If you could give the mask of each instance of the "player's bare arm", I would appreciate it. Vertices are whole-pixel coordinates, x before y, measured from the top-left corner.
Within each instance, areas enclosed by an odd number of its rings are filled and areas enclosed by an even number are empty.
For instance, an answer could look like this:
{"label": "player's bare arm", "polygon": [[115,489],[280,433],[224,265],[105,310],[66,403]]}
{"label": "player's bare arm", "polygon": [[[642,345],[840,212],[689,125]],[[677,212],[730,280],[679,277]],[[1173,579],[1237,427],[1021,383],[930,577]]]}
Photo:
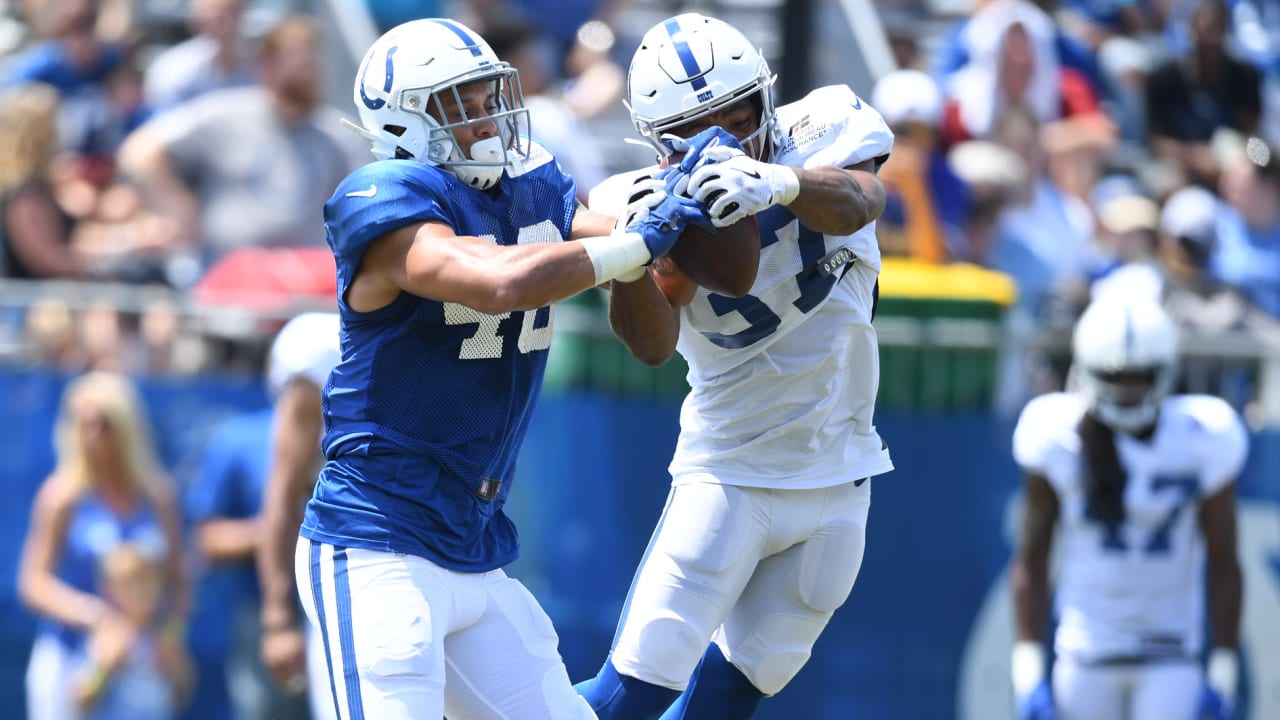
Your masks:
{"label": "player's bare arm", "polygon": [[262,590],[261,619],[263,629],[262,652],[264,664],[276,680],[286,687],[303,674],[305,666],[305,645],[296,611],[293,557],[305,501],[312,491],[317,461],[316,440],[322,430],[321,391],[312,381],[296,378],[286,385],[276,403],[271,461],[261,515],[260,545],[257,557],[257,568]]}
{"label": "player's bare arm", "polygon": [[1234,484],[1230,484],[1201,503],[1199,522],[1205,540],[1206,554],[1206,583],[1208,591],[1210,631],[1213,648],[1233,648],[1237,647],[1242,603],[1242,576],[1238,560]]}
{"label": "player's bare arm", "polygon": [[1028,474],[1024,486],[1024,509],[1021,526],[1021,541],[1014,555],[1011,570],[1015,617],[1015,631],[1018,641],[1040,641],[1048,621],[1050,609],[1049,575],[1049,556],[1059,508],[1057,495],[1045,477],[1037,474]]}
{"label": "player's bare arm", "polygon": [[[690,279],[678,270],[668,258],[661,258],[652,264],[645,276],[634,282],[615,281],[611,282],[609,316],[612,329],[638,360],[651,367],[661,366],[674,355],[680,327],[678,308],[691,300],[696,287]],[[667,295],[677,286],[683,286],[683,300]]]}
{"label": "player's bare arm", "polygon": [[869,160],[850,167],[793,168],[800,182],[800,192],[788,207],[804,226],[831,235],[849,235],[877,219],[885,207],[886,193],[883,185],[875,174],[875,160]]}
{"label": "player's bare arm", "polygon": [[371,244],[352,283],[346,301],[356,311],[371,311],[389,304],[402,291],[434,300],[459,303],[488,314],[498,314],[541,307],[573,295],[595,284],[595,273],[591,259],[580,243],[546,243],[512,246],[499,246],[480,238],[456,235],[451,227],[442,223],[428,222],[404,227],[388,233]]}

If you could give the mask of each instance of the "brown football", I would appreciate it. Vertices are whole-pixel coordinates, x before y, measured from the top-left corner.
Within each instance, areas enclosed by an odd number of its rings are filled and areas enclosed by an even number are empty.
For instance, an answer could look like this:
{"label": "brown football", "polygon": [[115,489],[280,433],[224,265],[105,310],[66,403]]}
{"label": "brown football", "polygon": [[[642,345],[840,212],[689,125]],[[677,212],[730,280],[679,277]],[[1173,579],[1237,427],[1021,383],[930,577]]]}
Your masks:
{"label": "brown football", "polygon": [[668,255],[681,270],[699,285],[717,294],[733,297],[746,295],[754,283],[760,256],[760,240],[755,216],[747,216],[741,221],[712,233],[695,225],[688,225]]}

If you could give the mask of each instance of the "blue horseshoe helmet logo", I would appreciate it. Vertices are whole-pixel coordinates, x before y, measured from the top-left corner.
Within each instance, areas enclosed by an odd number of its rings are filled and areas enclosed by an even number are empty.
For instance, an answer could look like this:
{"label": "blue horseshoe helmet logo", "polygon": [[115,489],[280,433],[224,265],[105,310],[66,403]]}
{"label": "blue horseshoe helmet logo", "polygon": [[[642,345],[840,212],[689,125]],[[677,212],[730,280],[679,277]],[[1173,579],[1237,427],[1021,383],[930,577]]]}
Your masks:
{"label": "blue horseshoe helmet logo", "polygon": [[[392,60],[399,46],[393,46],[388,51],[385,60],[385,79],[383,87],[384,92],[389,94],[393,83],[394,68]],[[365,106],[371,110],[377,110],[383,107],[386,103],[385,99],[377,98],[369,98],[365,91],[365,76],[362,76],[360,84],[360,97]],[[366,76],[369,68],[366,64],[365,71]]]}

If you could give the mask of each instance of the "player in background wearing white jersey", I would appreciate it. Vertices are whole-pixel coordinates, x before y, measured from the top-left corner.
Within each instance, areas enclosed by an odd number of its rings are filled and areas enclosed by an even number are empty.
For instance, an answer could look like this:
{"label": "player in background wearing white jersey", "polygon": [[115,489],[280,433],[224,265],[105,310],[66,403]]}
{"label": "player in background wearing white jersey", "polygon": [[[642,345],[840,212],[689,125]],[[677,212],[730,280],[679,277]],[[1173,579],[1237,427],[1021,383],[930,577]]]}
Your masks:
{"label": "player in background wearing white jersey", "polygon": [[306,498],[310,497],[321,462],[320,443],[323,430],[321,395],[330,372],[340,359],[338,314],[310,312],[293,317],[278,333],[270,349],[267,380],[273,401],[271,456],[261,512],[257,569],[262,590],[261,617],[262,630],[261,653],[265,667],[282,687],[298,693],[305,683],[312,717],[318,720],[334,718],[334,709],[322,647],[313,641],[314,635],[304,633],[294,576],[294,553]]}
{"label": "player in background wearing white jersey", "polygon": [[[668,183],[667,188],[706,202],[715,225],[726,226],[754,214],[761,234],[760,264],[751,292],[740,299],[711,294],[661,260],[651,270],[655,282],[612,283],[610,315],[615,331],[637,357],[651,365],[663,364],[677,349],[688,363],[691,390],[684,402],[668,502],[634,579],[609,656],[596,677],[577,685],[601,718],[749,718],[763,698],[779,692],[804,665],[817,638],[851,591],[862,561],[871,489],[869,478],[893,469],[888,452],[871,421],[878,382],[878,346],[872,323],[880,259],[873,228],[886,194],[874,171],[892,149],[892,135],[878,113],[843,85],[818,88],[796,102],[775,109],[771,95],[774,76],[755,46],[735,28],[719,20],[690,12],[659,23],[644,36],[628,71],[628,104],[639,131],[663,158],[707,126],[720,126],[738,138],[745,151],[719,147],[706,151],[719,164],[693,170],[686,188]],[[592,208],[615,213],[659,174],[649,170],[608,179],[589,196]]]}
{"label": "player in background wearing white jersey", "polygon": [[[1073,336],[1073,391],[1039,396],[1025,406],[1014,432],[1013,453],[1026,475],[1021,540],[1011,570],[1017,637],[1012,659],[1012,682],[1020,720],[1228,720],[1231,716],[1237,681],[1236,651],[1242,600],[1242,577],[1237,558],[1234,482],[1246,459],[1249,438],[1237,413],[1221,399],[1203,395],[1169,395],[1176,369],[1177,341],[1173,323],[1155,302],[1103,298],[1090,305],[1079,320]],[[1056,530],[1060,563],[1055,582],[1056,627],[1052,679],[1046,678],[1046,653],[1041,643],[1051,610],[1049,564]],[[1208,595],[1208,673],[1201,669],[1203,596]]]}

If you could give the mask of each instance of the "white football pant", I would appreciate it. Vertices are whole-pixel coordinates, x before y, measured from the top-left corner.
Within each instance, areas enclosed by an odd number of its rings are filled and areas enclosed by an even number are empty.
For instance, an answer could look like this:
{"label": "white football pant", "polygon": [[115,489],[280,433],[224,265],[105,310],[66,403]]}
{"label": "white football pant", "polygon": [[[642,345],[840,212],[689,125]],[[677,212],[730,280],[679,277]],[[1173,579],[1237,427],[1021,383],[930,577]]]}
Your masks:
{"label": "white football pant", "polygon": [[672,689],[683,690],[713,636],[725,656],[765,695],[778,693],[805,664],[819,635],[850,593],[863,559],[871,480],[856,486],[852,482],[828,488],[789,490],[733,486],[701,482],[675,485],[637,573],[624,609],[611,656],[614,667],[622,674]]}
{"label": "white football pant", "polygon": [[1077,663],[1068,658],[1057,658],[1053,672],[1053,692],[1059,720],[1195,720],[1204,683],[1202,670],[1198,664],[1189,660],[1117,665],[1092,665]]}
{"label": "white football pant", "polygon": [[450,720],[594,720],[595,714],[572,686],[558,651],[558,639],[549,618],[526,588],[499,569],[485,573],[463,573],[445,569],[421,557],[390,552],[340,548],[302,538],[295,554],[296,574],[304,610],[327,651],[330,683],[341,720],[432,720],[447,715]]}

